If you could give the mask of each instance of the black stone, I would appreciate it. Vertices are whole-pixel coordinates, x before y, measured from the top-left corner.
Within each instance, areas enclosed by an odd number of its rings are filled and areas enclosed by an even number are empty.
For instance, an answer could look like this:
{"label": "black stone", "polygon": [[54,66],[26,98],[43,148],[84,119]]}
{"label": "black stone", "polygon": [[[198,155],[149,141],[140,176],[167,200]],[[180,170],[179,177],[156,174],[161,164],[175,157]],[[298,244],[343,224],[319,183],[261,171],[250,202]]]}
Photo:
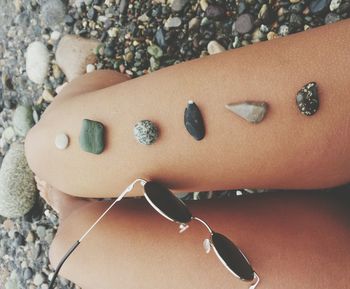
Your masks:
{"label": "black stone", "polygon": [[97,18],[97,12],[94,8],[90,8],[87,13],[88,20],[89,19],[95,21]]}
{"label": "black stone", "polygon": [[119,8],[119,12],[120,14],[124,14],[126,13],[128,8],[129,2],[128,0],[121,0],[120,3]]}
{"label": "black stone", "polygon": [[319,100],[317,90],[317,85],[315,82],[311,82],[307,84],[302,88],[302,89],[298,91],[296,98],[296,102],[299,109],[301,113],[305,115],[310,116],[317,112],[319,105]]}
{"label": "black stone", "polygon": [[184,123],[187,130],[190,134],[192,136],[197,140],[200,140],[204,138],[205,134],[205,129],[203,119],[200,111],[196,104],[194,102],[190,101],[188,104],[184,114]]}
{"label": "black stone", "polygon": [[299,28],[301,28],[304,24],[302,16],[298,14],[294,13],[293,12],[290,16],[289,21],[289,27],[290,27],[292,31],[294,31]]}
{"label": "black stone", "polygon": [[158,45],[163,48],[166,47],[166,42],[163,29],[162,28],[158,28],[156,33],[155,34],[155,38]]}

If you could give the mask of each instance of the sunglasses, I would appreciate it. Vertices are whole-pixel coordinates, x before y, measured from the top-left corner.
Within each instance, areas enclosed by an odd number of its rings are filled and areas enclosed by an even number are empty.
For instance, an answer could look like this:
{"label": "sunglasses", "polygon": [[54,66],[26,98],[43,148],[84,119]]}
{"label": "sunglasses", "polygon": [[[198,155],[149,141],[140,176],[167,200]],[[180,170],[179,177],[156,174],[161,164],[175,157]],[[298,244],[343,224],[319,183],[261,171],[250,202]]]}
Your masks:
{"label": "sunglasses", "polygon": [[204,240],[203,244],[206,254],[210,252],[212,248],[218,258],[231,274],[243,281],[251,282],[249,289],[255,289],[260,280],[257,274],[253,269],[245,255],[242,252],[233,242],[223,235],[212,230],[206,222],[199,218],[193,216],[184,202],[178,198],[167,188],[158,182],[152,181],[148,181],[141,179],[137,179],[130,184],[83,235],[79,240],[74,243],[61,260],[57,267],[49,285],[49,289],[53,289],[54,283],[61,268],[64,263],[81,242],[114,205],[114,204],[122,199],[126,194],[132,190],[136,183],[140,182],[143,187],[145,198],[152,207],[165,218],[178,224],[180,233],[184,232],[189,227],[188,223],[191,221],[197,221],[206,227],[210,234],[209,238]]}

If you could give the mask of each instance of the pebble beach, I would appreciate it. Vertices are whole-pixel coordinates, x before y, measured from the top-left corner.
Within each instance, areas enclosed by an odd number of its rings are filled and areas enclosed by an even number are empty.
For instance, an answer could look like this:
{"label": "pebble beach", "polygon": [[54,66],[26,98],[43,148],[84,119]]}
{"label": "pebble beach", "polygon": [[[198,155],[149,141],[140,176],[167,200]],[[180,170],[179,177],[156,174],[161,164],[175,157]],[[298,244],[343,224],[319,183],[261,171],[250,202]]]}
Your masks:
{"label": "pebble beach", "polygon": [[[350,0],[216,0],[156,0],[150,1],[136,0],[0,0],[0,180],[0,289],[47,289],[54,270],[50,264],[48,256],[49,248],[59,224],[59,220],[55,211],[41,199],[35,185],[34,176],[26,167],[23,144],[26,133],[38,120],[47,107],[66,84],[78,76],[100,69],[112,69],[135,78],[178,63],[254,44],[263,41],[269,41],[346,19],[350,17]],[[242,189],[216,192],[189,192],[180,196],[183,200],[214,198],[234,198],[255,193],[263,193],[264,190]],[[81,288],[59,276],[56,288]]]}

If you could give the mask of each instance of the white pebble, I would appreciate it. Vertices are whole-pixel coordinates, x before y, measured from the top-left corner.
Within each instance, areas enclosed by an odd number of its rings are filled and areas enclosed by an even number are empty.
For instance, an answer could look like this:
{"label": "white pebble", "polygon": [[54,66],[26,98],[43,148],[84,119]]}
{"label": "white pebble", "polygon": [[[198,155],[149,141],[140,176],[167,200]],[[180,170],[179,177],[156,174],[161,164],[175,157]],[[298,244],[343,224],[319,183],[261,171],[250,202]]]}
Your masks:
{"label": "white pebble", "polygon": [[207,46],[208,53],[211,55],[215,54],[220,53],[226,50],[223,46],[216,41],[214,40],[213,40],[209,42]]}
{"label": "white pebble", "polygon": [[332,0],[330,4],[330,11],[333,11],[337,9],[340,5],[342,0]]}
{"label": "white pebble", "polygon": [[14,138],[15,136],[15,132],[13,128],[11,127],[7,127],[4,131],[2,135],[2,136],[7,142],[11,142]]}
{"label": "white pebble", "polygon": [[38,41],[31,43],[28,47],[26,57],[26,69],[28,77],[30,80],[38,84],[42,84],[44,81],[47,75],[49,67],[49,53],[46,47],[43,43]]}
{"label": "white pebble", "polygon": [[59,133],[61,134],[56,135],[55,142],[56,147],[61,150],[65,150],[63,149],[67,148],[69,141],[69,139],[67,135],[63,133]]}
{"label": "white pebble", "polygon": [[95,66],[92,64],[88,64],[86,67],[86,72],[89,73],[94,71],[95,70]]}
{"label": "white pebble", "polygon": [[53,31],[50,36],[50,37],[52,41],[56,41],[59,40],[60,36],[61,38],[61,33],[57,31]]}

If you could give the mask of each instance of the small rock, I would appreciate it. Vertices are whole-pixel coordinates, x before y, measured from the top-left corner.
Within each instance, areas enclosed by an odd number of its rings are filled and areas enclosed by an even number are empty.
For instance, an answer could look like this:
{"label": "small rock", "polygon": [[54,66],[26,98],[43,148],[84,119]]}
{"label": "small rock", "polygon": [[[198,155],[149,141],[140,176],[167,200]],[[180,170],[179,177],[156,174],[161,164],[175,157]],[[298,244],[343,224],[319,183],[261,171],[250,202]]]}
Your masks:
{"label": "small rock", "polygon": [[322,14],[327,9],[330,4],[330,0],[312,0],[309,5],[310,11],[314,14]]}
{"label": "small rock", "polygon": [[149,20],[149,18],[146,13],[143,14],[138,17],[138,19],[139,21],[144,22],[148,22]]}
{"label": "small rock", "polygon": [[289,34],[289,27],[286,25],[281,25],[279,28],[278,34],[282,36],[285,36]]}
{"label": "small rock", "polygon": [[197,30],[199,28],[200,24],[200,19],[198,17],[194,17],[189,21],[188,28],[190,30]]}
{"label": "small rock", "polygon": [[60,0],[48,0],[42,5],[40,14],[43,24],[49,27],[54,27],[52,26],[58,25],[64,22],[65,17],[66,13],[66,8],[62,1]]}
{"label": "small rock", "polygon": [[27,133],[34,124],[33,115],[33,111],[31,107],[25,106],[21,106],[21,105],[16,108],[16,109],[13,116],[13,124],[15,132],[20,136],[25,137]]}
{"label": "small rock", "polygon": [[266,35],[262,32],[261,32],[260,28],[256,28],[252,34],[252,38],[251,42],[254,43],[261,41],[266,39]]}
{"label": "small rock", "polygon": [[50,35],[50,39],[55,42],[58,41],[61,36],[61,33],[58,31],[53,31]]}
{"label": "small rock", "polygon": [[254,23],[254,19],[252,15],[247,13],[240,15],[235,22],[235,30],[240,33],[243,34],[250,32],[252,30]]}
{"label": "small rock", "polygon": [[152,46],[148,46],[147,51],[148,53],[156,59],[158,59],[162,57],[163,56],[163,52],[161,48],[159,46],[155,45],[150,45]]}
{"label": "small rock", "polygon": [[310,82],[303,86],[303,88],[298,91],[296,98],[296,102],[300,112],[306,116],[310,116],[317,112],[319,105],[319,100],[317,90],[317,84],[314,82]]}
{"label": "small rock", "polygon": [[23,274],[23,278],[25,281],[31,279],[33,275],[33,272],[31,268],[27,267],[26,269],[25,267]]}
{"label": "small rock", "polygon": [[47,75],[49,67],[49,53],[46,47],[43,43],[38,41],[31,43],[28,47],[26,57],[26,71],[28,76],[30,80],[38,84],[42,84],[44,81]]}
{"label": "small rock", "polygon": [[86,67],[86,71],[87,73],[91,73],[91,72],[95,71],[96,67],[95,69],[95,65],[91,64],[88,64]]}
{"label": "small rock", "polygon": [[340,15],[334,12],[331,12],[327,14],[325,18],[325,24],[335,23],[336,22],[340,20],[341,19]]}
{"label": "small rock", "polygon": [[294,4],[300,2],[300,0],[289,0],[290,2],[290,3]]}
{"label": "small rock", "polygon": [[13,128],[12,127],[8,127],[3,131],[2,138],[3,138],[9,143],[11,143],[15,137],[15,132]]}
{"label": "small rock", "polygon": [[119,6],[119,10],[118,8],[120,14],[124,14],[126,13],[128,8],[129,2],[128,0],[120,0]]}
{"label": "small rock", "polygon": [[329,5],[330,11],[333,11],[337,9],[340,5],[342,1],[343,0],[331,0],[330,7]]}
{"label": "small rock", "polygon": [[201,0],[199,1],[200,5],[200,6],[202,10],[202,11],[206,11],[206,10],[208,6],[208,1],[206,0]]}
{"label": "small rock", "polygon": [[99,154],[103,152],[105,146],[104,133],[104,125],[101,123],[96,121],[85,119],[84,119],[82,123],[82,127],[80,132],[79,141],[80,146],[84,151],[95,154]]}
{"label": "small rock", "polygon": [[164,48],[166,45],[165,37],[164,34],[163,29],[159,27],[156,32],[155,37],[156,41],[159,46]]}
{"label": "small rock", "polygon": [[36,273],[34,277],[33,282],[36,286],[40,286],[44,281],[45,279],[42,273]]}
{"label": "small rock", "polygon": [[215,54],[220,53],[226,50],[223,46],[216,41],[214,40],[213,40],[209,42],[207,46],[208,53],[211,55]]}
{"label": "small rock", "polygon": [[173,0],[171,7],[171,9],[175,12],[181,12],[184,8],[190,1],[188,0]]}
{"label": "small rock", "polygon": [[270,40],[277,38],[278,38],[278,36],[275,32],[271,31],[267,34],[267,39]]}
{"label": "small rock", "polygon": [[59,43],[57,48],[56,55],[56,61],[59,66],[67,77],[68,81],[71,81],[75,78],[82,75],[86,73],[86,67],[88,64],[92,64],[96,62],[96,56],[93,52],[100,44],[99,42],[91,39],[85,39],[78,36],[68,35],[62,38]]}
{"label": "small rock", "polygon": [[263,4],[258,14],[258,18],[265,24],[270,24],[274,19],[274,13],[270,6],[267,4]]}
{"label": "small rock", "polygon": [[4,158],[0,171],[0,215],[10,218],[14,218],[22,216],[28,212],[33,206],[35,202],[37,194],[36,184],[34,180],[34,176],[27,163],[24,153],[24,145],[13,143]]}
{"label": "small rock", "polygon": [[190,135],[198,141],[203,139],[205,135],[205,128],[203,118],[201,113],[197,105],[191,100],[188,103],[184,113],[184,124],[186,129]]}
{"label": "small rock", "polygon": [[257,102],[245,101],[247,102],[236,103],[232,103],[225,105],[225,107],[242,118],[251,123],[258,123],[262,121],[267,111],[267,103],[263,102]]}
{"label": "small rock", "polygon": [[209,19],[222,20],[225,13],[225,11],[222,7],[215,5],[209,5],[205,11],[205,14]]}
{"label": "small rock", "polygon": [[181,24],[182,23],[180,18],[178,17],[169,17],[166,21],[164,25],[164,28],[168,30],[170,28],[175,28],[180,26]]}
{"label": "small rock", "polygon": [[299,29],[299,28],[303,27],[304,23],[303,17],[300,15],[295,13],[291,13],[290,15],[289,22],[289,27],[293,30]]}
{"label": "small rock", "polygon": [[149,145],[153,144],[157,139],[159,135],[159,131],[158,129],[154,123],[148,120],[140,120],[134,127],[133,132],[135,137],[138,142],[142,144]]}

